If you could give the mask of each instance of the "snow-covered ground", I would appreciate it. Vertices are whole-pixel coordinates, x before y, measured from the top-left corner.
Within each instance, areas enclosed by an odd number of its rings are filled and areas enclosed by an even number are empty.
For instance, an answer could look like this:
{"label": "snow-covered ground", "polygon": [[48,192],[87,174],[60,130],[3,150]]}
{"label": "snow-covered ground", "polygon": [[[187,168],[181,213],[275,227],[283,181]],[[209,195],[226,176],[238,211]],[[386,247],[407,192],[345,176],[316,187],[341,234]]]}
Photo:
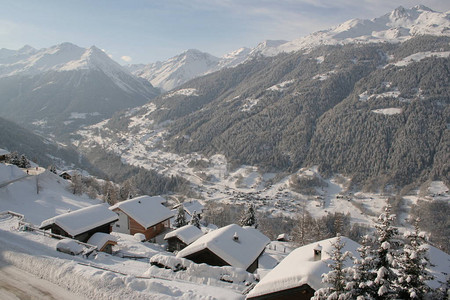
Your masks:
{"label": "snow-covered ground", "polygon": [[[296,174],[300,176],[316,176],[326,183],[325,186],[316,188],[316,192],[311,195],[301,194],[294,191],[290,185],[291,173],[282,177],[278,174],[260,172],[257,167],[243,165],[235,169],[231,169],[225,157],[219,154],[208,157],[195,153],[188,154],[183,156],[164,151],[164,138],[167,133],[164,126],[152,126],[152,120],[137,114],[132,117],[132,128],[140,128],[132,135],[119,134],[113,139],[107,134],[105,139],[95,131],[102,130],[101,124],[80,132],[84,137],[83,146],[89,146],[94,141],[106,149],[120,155],[125,162],[134,165],[155,170],[164,175],[176,175],[184,177],[192,183],[192,188],[204,202],[210,200],[233,204],[244,204],[253,203],[259,212],[266,212],[273,216],[283,215],[294,217],[304,208],[314,217],[321,217],[333,212],[350,213],[352,223],[372,225],[386,204],[389,195],[377,193],[367,193],[359,192],[354,195],[346,188],[351,179],[338,175],[329,179],[322,179],[316,167],[298,170]],[[400,108],[386,108],[372,111],[376,113],[388,115],[402,113]],[[359,97],[367,99],[372,97],[391,96],[398,97],[398,95],[371,95],[367,93]],[[391,87],[391,83],[385,83],[386,87],[395,91],[396,87]],[[414,203],[419,196],[415,195],[413,201],[408,203]]]}

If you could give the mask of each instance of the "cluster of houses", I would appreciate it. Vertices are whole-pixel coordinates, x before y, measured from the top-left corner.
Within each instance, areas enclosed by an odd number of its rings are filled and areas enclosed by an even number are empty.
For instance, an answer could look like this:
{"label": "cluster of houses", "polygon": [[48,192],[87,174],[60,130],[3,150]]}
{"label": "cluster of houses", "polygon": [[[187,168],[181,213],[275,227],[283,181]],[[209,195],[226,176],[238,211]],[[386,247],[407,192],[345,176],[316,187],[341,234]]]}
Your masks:
{"label": "cluster of houses", "polygon": [[[117,244],[115,236],[108,234],[112,231],[133,235],[138,234],[145,236],[145,240],[156,242],[160,236],[160,241],[167,243],[169,251],[177,253],[176,257],[188,259],[196,263],[204,263],[214,266],[230,266],[243,269],[253,273],[258,267],[258,263],[261,256],[270,242],[269,238],[253,227],[243,227],[233,224],[206,233],[192,224],[175,229],[170,227],[170,221],[176,213],[177,208],[171,210],[164,205],[166,201],[163,197],[140,196],[109,207],[105,204],[98,204],[56,216],[42,222],[41,229],[50,230],[54,234],[70,238],[96,246],[101,251],[112,253],[112,246]],[[268,299],[310,299],[316,290],[323,287],[322,276],[330,270],[328,265],[333,245],[337,238],[332,238],[295,249],[274,268],[261,279],[247,295],[247,299],[257,300]],[[348,238],[340,237],[345,244],[343,251],[350,251],[354,257],[359,257],[358,249],[360,245]],[[196,201],[186,203],[186,216],[192,216],[194,211],[203,213],[203,207]],[[440,251],[439,257],[445,257],[447,262],[443,268],[448,270],[450,266],[450,256],[433,247],[435,252]],[[286,236],[279,236],[278,240],[284,240]],[[353,262],[347,261],[348,267]]]}
{"label": "cluster of houses", "polygon": [[[189,259],[196,263],[204,263],[214,266],[231,266],[253,272],[258,268],[258,261],[270,242],[269,238],[253,227],[243,227],[233,224],[205,233],[194,225],[186,225],[176,229],[170,228],[170,221],[174,216],[177,209],[171,210],[163,205],[166,201],[162,196],[140,196],[109,207],[105,204],[98,204],[56,216],[42,222],[40,228],[61,236],[67,237],[96,246],[101,251],[112,253],[112,246],[117,244],[115,236],[108,234],[112,231],[133,235],[140,234],[145,235],[145,240],[153,241],[161,235],[168,245],[168,250],[173,252],[177,251],[177,257]],[[322,259],[322,247],[317,245],[308,245],[295,250],[276,267],[263,278],[247,296],[248,299],[309,299],[313,294],[315,289],[320,287],[321,274],[326,271],[327,265]],[[186,216],[196,211],[203,212],[203,207],[197,201],[187,202]],[[346,246],[348,250],[357,253],[358,244],[346,238]],[[324,250],[328,251],[332,244],[327,241],[323,241]],[[291,268],[295,265],[300,267]]]}
{"label": "cluster of houses", "polygon": [[[258,230],[250,227],[243,227],[233,224],[224,227],[207,233],[192,225],[188,225],[175,229],[170,227],[171,221],[177,210],[177,206],[171,210],[165,206],[166,200],[160,196],[141,196],[121,202],[109,207],[105,204],[98,204],[56,216],[42,222],[40,226],[41,230],[50,230],[52,234],[70,238],[96,246],[99,250],[112,253],[112,248],[117,242],[114,236],[109,234],[113,231],[133,235],[140,234],[144,236],[146,241],[159,242],[167,242],[169,252],[178,252],[177,256],[189,259],[197,263],[204,263],[215,266],[230,266],[242,268],[253,273],[258,267],[258,259],[263,253],[270,240]],[[187,220],[195,213],[203,214],[203,206],[197,201],[190,201],[183,204]]]}

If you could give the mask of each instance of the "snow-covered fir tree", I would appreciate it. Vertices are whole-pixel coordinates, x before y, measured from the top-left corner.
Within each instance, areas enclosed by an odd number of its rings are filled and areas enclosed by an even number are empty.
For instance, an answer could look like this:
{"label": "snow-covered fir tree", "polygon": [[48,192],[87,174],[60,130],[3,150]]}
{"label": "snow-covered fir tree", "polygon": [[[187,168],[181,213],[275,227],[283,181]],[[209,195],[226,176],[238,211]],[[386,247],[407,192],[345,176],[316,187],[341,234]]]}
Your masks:
{"label": "snow-covered fir tree", "polygon": [[21,168],[30,168],[31,166],[30,162],[29,161],[26,157],[26,156],[22,154],[20,158],[20,161],[18,166]]}
{"label": "snow-covered fir tree", "polygon": [[374,280],[374,285],[376,292],[375,299],[395,299],[397,294],[395,284],[395,276],[394,269],[397,265],[395,252],[399,241],[394,239],[398,234],[398,229],[392,226],[396,216],[391,214],[391,206],[389,205],[385,208],[385,212],[380,215],[378,219],[378,224],[376,224],[376,242],[375,240],[376,248],[376,255],[374,260],[375,272],[376,276]]}
{"label": "snow-covered fir tree", "polygon": [[349,251],[343,252],[345,244],[341,239],[340,235],[338,234],[336,242],[332,243],[333,248],[330,254],[331,263],[327,265],[331,270],[326,274],[322,274],[322,283],[329,285],[316,291],[312,299],[317,300],[343,300],[352,299],[352,293],[346,289],[348,284],[351,279],[352,269],[345,267],[345,261],[352,256]]}
{"label": "snow-covered fir tree", "polygon": [[178,208],[177,215],[174,221],[174,226],[177,228],[183,227],[183,226],[187,225],[186,219],[185,217],[185,213],[183,205],[180,205]]}
{"label": "snow-covered fir tree", "polygon": [[189,223],[191,225],[193,225],[200,229],[200,220],[199,216],[195,210],[192,215],[192,217]]}
{"label": "snow-covered fir tree", "polygon": [[240,221],[240,225],[243,226],[251,226],[255,228],[259,227],[258,226],[257,220],[256,217],[255,209],[253,204],[250,204],[247,209],[242,216]]}
{"label": "snow-covered fir tree", "polygon": [[375,275],[373,271],[375,268],[375,254],[374,250],[372,246],[373,242],[373,238],[367,235],[362,238],[361,245],[357,250],[361,258],[355,258],[353,267],[352,278],[348,283],[346,289],[351,291],[353,300],[354,299],[362,300],[367,299],[373,299],[377,293],[374,284]]}
{"label": "snow-covered fir tree", "polygon": [[415,229],[414,232],[405,232],[404,235],[407,241],[398,261],[398,273],[397,282],[399,290],[399,299],[423,299],[431,291],[429,286],[425,282],[434,278],[428,271],[427,269],[431,264],[428,257],[428,249],[426,245],[425,232],[420,232],[419,225],[419,219],[416,219],[414,225]]}

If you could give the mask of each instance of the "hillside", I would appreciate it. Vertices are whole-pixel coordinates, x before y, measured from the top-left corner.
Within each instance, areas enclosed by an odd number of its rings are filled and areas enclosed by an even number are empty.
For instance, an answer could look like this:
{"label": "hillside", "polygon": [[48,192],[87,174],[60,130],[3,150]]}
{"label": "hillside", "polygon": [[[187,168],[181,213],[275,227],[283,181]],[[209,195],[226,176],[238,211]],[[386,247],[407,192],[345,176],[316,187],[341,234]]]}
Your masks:
{"label": "hillside", "polygon": [[[205,155],[224,154],[228,161],[235,165],[255,165],[267,171],[295,171],[301,167],[317,165],[323,174],[341,173],[353,178],[355,183],[388,182],[402,186],[417,180],[440,179],[448,182],[448,131],[447,126],[449,97],[448,90],[449,38],[424,36],[411,39],[401,44],[379,44],[332,46],[322,46],[310,51],[255,59],[244,64],[193,80],[174,91],[155,99],[154,103],[117,116],[95,129],[96,133],[108,138],[108,148],[114,148],[113,144],[131,142],[132,137],[126,137],[128,131],[150,139],[162,129],[164,150],[181,154],[198,152]],[[146,121],[144,126],[137,126],[137,120]]]}

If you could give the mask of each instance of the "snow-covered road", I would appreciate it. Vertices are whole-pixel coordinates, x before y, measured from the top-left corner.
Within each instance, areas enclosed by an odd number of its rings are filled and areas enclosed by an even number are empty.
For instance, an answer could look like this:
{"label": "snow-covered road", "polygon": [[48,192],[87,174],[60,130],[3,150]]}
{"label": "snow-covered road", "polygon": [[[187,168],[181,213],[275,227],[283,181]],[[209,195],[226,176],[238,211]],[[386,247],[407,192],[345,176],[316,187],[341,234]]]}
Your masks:
{"label": "snow-covered road", "polygon": [[13,299],[36,299],[41,300],[46,299],[59,299],[63,300],[67,299],[86,299],[78,295],[73,294],[63,288],[43,279],[37,277],[5,262],[0,259],[0,299],[6,300]]}

